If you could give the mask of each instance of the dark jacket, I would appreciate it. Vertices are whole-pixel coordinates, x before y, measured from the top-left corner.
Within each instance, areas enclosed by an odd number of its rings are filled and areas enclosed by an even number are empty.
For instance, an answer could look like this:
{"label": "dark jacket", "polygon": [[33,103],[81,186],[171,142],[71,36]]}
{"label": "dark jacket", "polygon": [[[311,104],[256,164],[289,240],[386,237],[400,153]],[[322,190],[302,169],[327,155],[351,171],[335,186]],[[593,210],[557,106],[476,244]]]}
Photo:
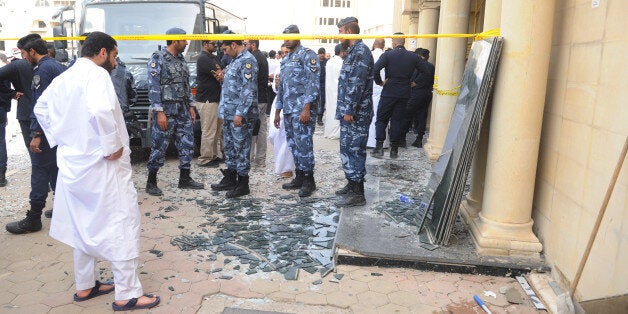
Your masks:
{"label": "dark jacket", "polygon": [[199,56],[197,60],[197,90],[195,98],[195,101],[203,103],[207,101],[213,103],[220,102],[221,84],[214,76],[212,72],[217,71],[223,68],[220,61],[217,56],[203,51]]}
{"label": "dark jacket", "polygon": [[258,103],[267,103],[268,99],[268,76],[269,72],[267,59],[259,49],[257,49],[252,53],[256,60],[258,65],[258,74],[257,78],[258,92]]}
{"label": "dark jacket", "polygon": [[22,59],[18,59],[0,68],[0,80],[9,80],[13,85],[15,91],[25,94],[18,99],[16,118],[21,121],[29,121],[32,110],[31,105],[32,94],[31,87],[33,76],[33,66],[27,61]]}
{"label": "dark jacket", "polygon": [[435,66],[428,62],[422,59],[422,66],[425,70],[421,72],[416,70],[415,71],[412,78],[412,82],[416,83],[416,86],[412,88],[412,94],[422,94],[431,93],[433,89],[434,82]]}
{"label": "dark jacket", "polygon": [[398,46],[393,49],[382,54],[378,61],[374,64],[374,81],[379,85],[383,83],[380,73],[381,69],[385,68],[386,77],[387,81],[382,90],[381,97],[410,98],[410,85],[411,79],[415,70],[421,73],[426,71],[419,56],[414,53],[408,51],[402,46]]}

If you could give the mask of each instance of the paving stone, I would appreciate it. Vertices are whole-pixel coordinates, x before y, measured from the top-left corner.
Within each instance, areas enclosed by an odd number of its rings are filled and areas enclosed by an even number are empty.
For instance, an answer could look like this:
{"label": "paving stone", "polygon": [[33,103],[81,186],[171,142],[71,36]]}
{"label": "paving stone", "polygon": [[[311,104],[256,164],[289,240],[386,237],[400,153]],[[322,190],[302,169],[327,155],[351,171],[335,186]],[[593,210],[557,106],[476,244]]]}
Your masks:
{"label": "paving stone", "polygon": [[220,292],[220,283],[219,281],[207,280],[203,280],[205,281],[200,281],[192,284],[190,288],[190,291],[197,293],[201,295],[212,295],[217,293]]}
{"label": "paving stone", "polygon": [[386,294],[381,293],[372,291],[362,292],[357,294],[357,298],[362,305],[366,307],[375,308],[382,306],[389,303],[389,300]]}
{"label": "paving stone", "polygon": [[369,290],[368,284],[364,282],[358,281],[351,279],[346,278],[342,280],[341,280],[339,284],[341,292],[342,291],[353,292],[357,294],[357,293],[364,292]]}
{"label": "paving stone", "polygon": [[427,284],[429,290],[433,292],[445,294],[451,293],[457,291],[457,288],[455,287],[453,282],[446,281],[442,281],[437,279],[432,281]]}
{"label": "paving stone", "polygon": [[375,277],[371,275],[372,271],[365,269],[356,269],[358,270],[351,271],[349,275],[351,279],[359,281],[368,283],[368,282],[376,280],[376,277]]}
{"label": "paving stone", "polygon": [[296,295],[295,300],[302,303],[312,305],[323,305],[327,304],[327,301],[325,295],[315,292],[311,291],[307,291]]}
{"label": "paving stone", "polygon": [[470,294],[477,294],[482,292],[483,291],[483,287],[481,283],[476,282],[467,280],[461,280],[455,283],[455,284],[459,291],[464,292]]}
{"label": "paving stone", "polygon": [[447,296],[447,295],[443,293],[439,293],[431,291],[421,292],[417,297],[419,303],[436,307],[441,308],[447,305],[451,302]]}
{"label": "paving stone", "polygon": [[372,291],[381,292],[379,293],[387,294],[394,291],[398,291],[399,289],[396,283],[386,280],[377,280],[368,283],[369,289]]}
{"label": "paving stone", "polygon": [[420,291],[419,286],[419,284],[413,279],[406,279],[408,280],[403,280],[397,283],[398,288],[403,291],[414,292]]}
{"label": "paving stone", "polygon": [[43,285],[43,283],[35,280],[31,280],[23,282],[17,283],[11,287],[8,291],[13,293],[17,295],[21,295],[35,291],[39,290]]}
{"label": "paving stone", "polygon": [[267,295],[280,290],[280,284],[278,281],[270,280],[256,280],[251,282],[250,289],[251,291],[260,293],[264,295]]}
{"label": "paving stone", "polygon": [[335,291],[326,295],[326,299],[329,305],[335,306],[341,308],[347,308],[353,305],[358,303],[358,298],[354,293],[343,291]]}
{"label": "paving stone", "polygon": [[39,304],[41,299],[45,298],[46,296],[47,295],[42,292],[36,291],[32,291],[30,292],[17,294],[15,298],[11,301],[11,304],[19,307],[23,307],[33,305]]}
{"label": "paving stone", "polygon": [[392,303],[406,307],[409,307],[418,303],[417,300],[419,293],[412,293],[405,291],[396,291],[388,294],[388,297],[391,303]]}
{"label": "paving stone", "polygon": [[400,314],[407,313],[411,313],[411,311],[406,307],[396,304],[386,304],[377,308],[378,312],[383,313],[402,313]]}

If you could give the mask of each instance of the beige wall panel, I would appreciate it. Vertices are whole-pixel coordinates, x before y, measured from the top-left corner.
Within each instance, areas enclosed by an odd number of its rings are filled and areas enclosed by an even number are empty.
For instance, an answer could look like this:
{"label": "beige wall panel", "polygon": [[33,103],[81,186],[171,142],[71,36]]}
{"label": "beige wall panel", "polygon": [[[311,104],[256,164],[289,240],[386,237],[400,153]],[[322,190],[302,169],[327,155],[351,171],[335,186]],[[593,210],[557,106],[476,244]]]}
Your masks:
{"label": "beige wall panel", "polygon": [[[535,188],[534,206],[537,210],[537,212],[547,220],[551,217],[551,213],[553,204],[554,190],[554,184],[548,181],[537,176]],[[534,223],[537,224],[538,220],[534,219]]]}
{"label": "beige wall panel", "polygon": [[597,83],[599,78],[602,53],[602,44],[598,42],[599,43],[578,44],[574,44],[571,50],[568,72],[568,82],[591,83]]}
{"label": "beige wall panel", "polygon": [[620,84],[613,86],[599,86],[599,97],[595,109],[594,126],[598,128],[605,129],[616,133],[625,135],[628,134],[628,110],[626,94],[625,92],[618,89]]}
{"label": "beige wall panel", "polygon": [[543,245],[551,248],[548,252],[553,264],[557,265],[567,278],[573,278],[577,267],[577,233],[573,232],[577,229],[582,209],[572,199],[559,192],[555,192],[553,199],[553,204],[550,218],[552,226],[550,233],[550,240]]}
{"label": "beige wall panel", "polygon": [[563,119],[561,130],[558,151],[559,149],[559,154],[573,160],[583,167],[586,167],[589,157],[591,145],[591,136],[592,130],[591,126],[575,122],[565,119]]}
{"label": "beige wall panel", "polygon": [[603,40],[606,18],[607,5],[610,0],[603,0],[599,1],[599,6],[595,8],[592,8],[592,1],[584,1],[576,4],[573,29],[574,34],[573,37],[573,43],[580,43],[597,42]]}
{"label": "beige wall panel", "polygon": [[[624,90],[617,90],[618,96],[624,96],[628,95],[627,87],[628,89],[628,73],[626,65],[626,56],[628,53],[628,43],[626,40],[623,42],[612,42],[604,43],[600,68],[600,85],[616,86]],[[628,39],[628,29],[626,29],[627,34],[626,39]]]}
{"label": "beige wall panel", "polygon": [[628,20],[626,17],[626,12],[628,12],[628,1],[622,0],[612,0],[608,2],[607,18],[606,21],[605,30],[604,41],[608,42],[611,41],[626,40],[628,27]]}
{"label": "beige wall panel", "polygon": [[[609,181],[614,170],[625,140],[626,134],[622,135],[596,127],[593,128],[591,146],[589,161],[589,168],[595,170],[601,174],[608,176]],[[621,175],[617,181],[626,185],[628,182],[622,181],[626,178]],[[622,174],[628,173],[628,166],[624,165],[622,169]]]}
{"label": "beige wall panel", "polygon": [[563,112],[565,93],[567,84],[565,80],[548,79],[548,87],[546,95],[544,111],[545,112],[544,116],[550,114],[561,116]]}
{"label": "beige wall panel", "polygon": [[[534,221],[533,230],[538,236],[539,240],[543,243],[549,243],[549,237],[551,230],[553,227],[549,218],[549,216],[545,216],[540,210],[535,210],[532,214],[532,218]],[[544,247],[545,252],[546,256],[549,249],[550,248]],[[552,261],[547,261],[550,262]]]}
{"label": "beige wall panel", "polygon": [[584,188],[584,180],[586,176],[586,170],[585,166],[577,162],[573,159],[559,154],[558,159],[558,163],[556,173],[555,187],[557,191],[564,194],[564,196],[568,197],[578,205],[582,204]]}
{"label": "beige wall panel", "polygon": [[564,118],[575,122],[590,125],[592,124],[594,116],[595,104],[598,88],[596,84],[586,83],[567,83],[563,113]]}
{"label": "beige wall panel", "polygon": [[565,80],[569,69],[570,63],[571,45],[559,45],[557,46],[552,46],[548,76],[549,79],[561,80]]}
{"label": "beige wall panel", "polygon": [[553,36],[552,41],[553,45],[560,44],[570,44],[572,41],[574,32],[573,28],[575,11],[575,6],[571,6],[563,9],[557,7],[557,11],[555,17],[554,23]]}

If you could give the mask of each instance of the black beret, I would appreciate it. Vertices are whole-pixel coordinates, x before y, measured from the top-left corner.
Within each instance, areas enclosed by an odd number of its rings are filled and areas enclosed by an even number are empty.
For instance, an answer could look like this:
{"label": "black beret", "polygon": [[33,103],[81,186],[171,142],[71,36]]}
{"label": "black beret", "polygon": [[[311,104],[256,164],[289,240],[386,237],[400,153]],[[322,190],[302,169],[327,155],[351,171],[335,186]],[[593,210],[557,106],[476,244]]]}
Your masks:
{"label": "black beret", "polygon": [[300,33],[299,29],[297,25],[292,24],[292,25],[287,26],[283,31],[284,34],[296,33],[296,34]]}
{"label": "black beret", "polygon": [[18,49],[22,49],[26,44],[27,43],[33,40],[37,40],[42,38],[41,37],[39,34],[29,34],[19,39],[17,43],[17,47]]}
{"label": "black beret", "polygon": [[358,23],[358,19],[355,17],[346,17],[338,22],[337,25],[338,28],[342,27],[354,22],[357,23]]}

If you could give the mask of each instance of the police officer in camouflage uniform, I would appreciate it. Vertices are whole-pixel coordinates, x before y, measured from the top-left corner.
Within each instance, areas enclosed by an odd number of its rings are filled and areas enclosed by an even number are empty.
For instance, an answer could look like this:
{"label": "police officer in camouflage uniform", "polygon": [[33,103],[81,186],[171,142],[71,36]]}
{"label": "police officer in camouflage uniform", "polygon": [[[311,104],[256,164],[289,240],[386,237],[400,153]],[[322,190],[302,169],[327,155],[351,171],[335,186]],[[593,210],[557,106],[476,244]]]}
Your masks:
{"label": "police officer in camouflage uniform", "polygon": [[[194,139],[192,126],[196,119],[194,108],[190,106],[189,69],[182,54],[189,43],[185,40],[167,40],[167,47],[153,53],[151,58],[148,62],[148,75],[151,124],[151,153],[147,164],[148,178],[145,191],[151,195],[159,196],[163,194],[157,185],[157,172],[164,163],[166,150],[173,136],[175,137],[175,143],[179,156],[180,177],[178,187],[190,189],[204,189],[203,184],[195,181],[190,177],[190,170],[194,147]],[[184,30],[177,28],[171,28],[165,34],[187,34]]]}
{"label": "police officer in camouflage uniform", "polygon": [[[313,136],[316,120],[316,101],[319,95],[319,74],[320,68],[318,56],[315,52],[302,46],[299,40],[285,40],[284,43],[290,52],[281,60],[280,79],[276,99],[276,110],[274,122],[275,127],[279,129],[280,121],[280,113],[283,108],[286,137],[295,162],[296,170],[296,177],[290,182],[282,185],[282,189],[300,189],[299,196],[304,197],[310,196],[316,187],[313,175],[314,165],[313,142]],[[300,33],[297,25],[290,25],[282,33]]]}
{"label": "police officer in camouflage uniform", "polygon": [[245,47],[242,40],[223,40],[221,47],[224,54],[232,59],[225,73],[221,93],[218,116],[223,120],[223,133],[227,170],[221,170],[224,176],[219,183],[210,185],[212,189],[220,191],[227,190],[226,197],[232,198],[250,194],[249,183],[250,159],[251,144],[255,122],[259,119],[257,78],[258,74],[258,65],[256,59]]}
{"label": "police officer in camouflage uniform", "polygon": [[[365,163],[366,159],[366,146],[368,139],[368,133],[373,113],[372,97],[374,60],[368,47],[359,39],[345,39],[340,43],[347,52],[340,72],[336,114],[335,118],[340,120],[340,154],[343,170],[348,181],[347,185],[335,193],[343,198],[336,205],[345,207],[366,205],[364,194],[364,177],[366,173]],[[359,34],[360,30],[357,19],[353,17],[348,17],[338,22],[339,34]]]}

